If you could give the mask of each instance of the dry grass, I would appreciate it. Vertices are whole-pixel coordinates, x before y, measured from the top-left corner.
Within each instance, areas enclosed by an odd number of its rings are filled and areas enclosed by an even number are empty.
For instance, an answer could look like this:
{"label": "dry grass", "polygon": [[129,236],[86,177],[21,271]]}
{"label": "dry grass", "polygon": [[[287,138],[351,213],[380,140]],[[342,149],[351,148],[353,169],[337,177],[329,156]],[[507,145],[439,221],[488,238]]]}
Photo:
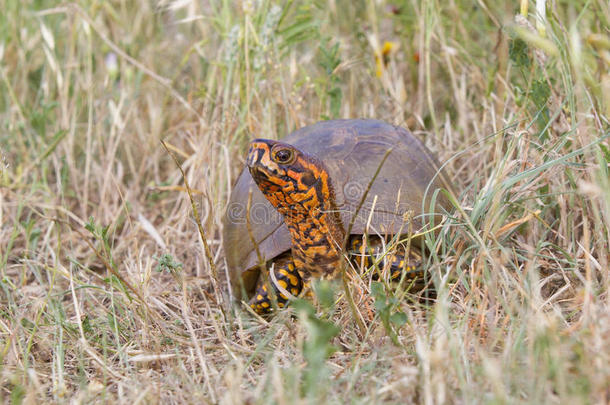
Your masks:
{"label": "dry grass", "polygon": [[[0,0],[0,312],[0,398],[4,402],[273,403],[606,403],[610,402],[610,191],[608,125],[610,113],[610,9],[606,1],[546,1],[546,19],[537,24],[534,2],[522,18],[518,1],[366,1],[355,6],[344,0],[289,2],[276,6],[265,1],[227,2],[163,1],[155,2],[85,1],[66,3]],[[337,305],[314,311],[303,304],[266,322],[224,302],[200,241],[181,173],[159,141],[163,139],[181,163],[194,194],[214,264],[221,273],[225,270],[220,238],[221,220],[232,182],[242,168],[245,147],[251,136],[280,137],[294,129],[330,117],[373,117],[408,127],[438,154],[461,193],[454,217],[448,219],[439,238],[427,240],[437,253],[427,260],[440,295],[430,306],[394,298],[391,290],[374,291],[376,307],[366,300],[366,282],[352,291],[367,327],[361,331],[336,286]],[[395,43],[385,65],[376,66],[374,56],[387,40]],[[399,312],[408,316],[401,327]]]}

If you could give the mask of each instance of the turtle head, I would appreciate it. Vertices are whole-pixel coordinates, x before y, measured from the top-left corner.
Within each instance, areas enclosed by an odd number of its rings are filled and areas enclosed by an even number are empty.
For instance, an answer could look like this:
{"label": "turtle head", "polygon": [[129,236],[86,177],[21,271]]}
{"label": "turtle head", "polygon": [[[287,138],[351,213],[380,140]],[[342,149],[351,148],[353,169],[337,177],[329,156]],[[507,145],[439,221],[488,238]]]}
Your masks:
{"label": "turtle head", "polygon": [[272,140],[256,139],[251,142],[246,163],[254,180],[267,199],[283,214],[291,210],[299,210],[323,209],[333,202],[334,197],[327,170],[319,160],[299,150],[291,145]]}
{"label": "turtle head", "polygon": [[333,189],[328,172],[322,162],[291,145],[272,140],[256,139],[250,143],[247,162],[250,173],[260,190],[283,217],[291,235],[293,259],[296,266],[308,274],[332,274],[337,269],[341,257],[339,251],[344,239],[344,232],[339,214],[335,205]]}

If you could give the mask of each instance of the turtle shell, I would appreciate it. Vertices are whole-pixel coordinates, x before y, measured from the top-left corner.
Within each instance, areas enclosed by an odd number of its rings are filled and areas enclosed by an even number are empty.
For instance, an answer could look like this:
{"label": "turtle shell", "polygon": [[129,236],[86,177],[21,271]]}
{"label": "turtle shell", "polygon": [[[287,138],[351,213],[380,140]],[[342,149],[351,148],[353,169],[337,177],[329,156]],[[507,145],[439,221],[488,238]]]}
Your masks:
{"label": "turtle shell", "polygon": [[[429,204],[437,188],[451,189],[438,163],[423,143],[406,130],[378,120],[351,119],[323,121],[297,130],[281,140],[322,161],[327,169],[335,191],[336,203],[346,230],[357,212],[350,234],[383,234],[408,233],[408,225],[404,223],[407,211],[411,211],[412,228],[415,233],[422,227],[422,212],[430,213]],[[247,228],[248,198],[252,192],[249,219],[259,252],[266,262],[291,249],[291,238],[281,216],[258,189],[246,167],[240,175],[232,191],[223,224],[223,242],[229,277],[232,286],[236,287],[241,277],[246,292],[251,293],[254,289],[259,273],[257,251]],[[436,196],[435,215],[450,207],[448,201],[441,192]],[[392,148],[384,163],[380,166],[386,152]],[[365,193],[366,197],[361,208],[356,211]],[[378,168],[380,172],[370,184]]]}

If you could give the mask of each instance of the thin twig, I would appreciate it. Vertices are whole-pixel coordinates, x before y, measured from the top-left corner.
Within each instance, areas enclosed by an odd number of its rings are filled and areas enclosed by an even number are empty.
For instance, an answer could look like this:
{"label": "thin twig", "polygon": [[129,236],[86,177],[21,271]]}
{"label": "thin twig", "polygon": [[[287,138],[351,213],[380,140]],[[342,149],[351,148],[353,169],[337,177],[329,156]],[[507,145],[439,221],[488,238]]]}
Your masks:
{"label": "thin twig", "polygon": [[274,290],[270,284],[269,276],[266,270],[265,261],[260,251],[258,243],[255,239],[252,227],[250,220],[250,216],[252,201],[252,189],[249,190],[246,211],[246,224],[249,237],[254,247],[255,251],[257,255],[259,270],[259,277],[263,277],[263,282],[267,287],[269,296],[273,307],[276,311],[279,309],[277,302],[277,297]]}
{"label": "thin twig", "polygon": [[211,250],[208,244],[206,235],[202,225],[200,216],[195,202],[193,196],[193,194],[184,171],[181,165],[175,156],[170,150],[165,142],[161,139],[161,143],[167,152],[173,160],[180,171],[188,194],[195,219],[204,248],[205,254],[209,264],[212,284],[216,294],[216,299],[219,304],[221,295],[218,285],[218,274]]}
{"label": "thin twig", "polygon": [[[384,155],[373,176],[369,182],[356,210],[351,219],[342,244],[342,251],[345,252],[350,235],[356,219],[369,193],[371,188],[387,158],[394,148],[389,148]],[[349,288],[347,274],[347,266],[346,253],[340,257],[342,257],[341,270],[342,278],[342,282],[347,301],[362,335],[365,335],[367,329],[358,311],[350,291]]]}
{"label": "thin twig", "polygon": [[171,95],[176,99],[188,110],[196,116],[201,122],[203,118],[200,113],[196,111],[194,107],[172,87],[172,80],[162,76],[152,70],[136,59],[132,57],[124,51],[107,36],[97,25],[85,10],[77,4],[71,3],[64,6],[49,9],[36,13],[37,16],[42,16],[56,14],[67,14],[72,13],[80,15],[85,22],[91,27],[104,43],[118,55],[124,59],[129,63],[156,81],[168,90]]}
{"label": "thin twig", "polygon": [[74,231],[79,234],[82,239],[90,248],[94,252],[97,257],[103,264],[106,269],[119,280],[121,284],[134,293],[140,302],[148,309],[146,301],[137,289],[129,283],[97,249],[93,245],[89,240],[89,238],[79,229],[74,227],[67,221],[59,218],[55,218],[55,221],[66,224]]}
{"label": "thin twig", "polygon": [[379,174],[381,169],[389,155],[393,150],[393,146],[386,151],[386,152],[380,162],[373,176],[369,182],[365,191],[354,214],[351,219],[348,227],[346,231],[345,237],[342,246],[344,250],[346,247],[353,227],[357,217],[367,197],[374,182]]}

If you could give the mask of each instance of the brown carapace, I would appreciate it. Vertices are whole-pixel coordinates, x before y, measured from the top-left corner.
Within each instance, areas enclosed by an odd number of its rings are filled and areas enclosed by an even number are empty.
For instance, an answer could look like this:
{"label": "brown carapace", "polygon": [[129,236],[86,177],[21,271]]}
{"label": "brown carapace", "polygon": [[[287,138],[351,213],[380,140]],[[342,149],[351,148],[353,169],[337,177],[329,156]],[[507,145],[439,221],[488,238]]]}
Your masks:
{"label": "brown carapace", "polygon": [[[335,203],[335,195],[331,179],[323,163],[288,144],[271,140],[257,139],[251,142],[246,163],[253,179],[264,195],[283,217],[290,234],[292,246],[291,251],[275,259],[271,267],[270,281],[273,286],[279,307],[285,306],[290,295],[298,296],[311,278],[335,278],[341,270],[345,230]],[[352,236],[346,248],[350,261],[367,266],[372,263],[369,253],[378,254],[382,249],[381,240],[377,237],[370,237],[368,250],[362,244],[362,237]],[[397,254],[391,256],[391,278],[396,279],[406,272],[407,278],[414,279],[421,278],[423,272],[417,269],[419,260],[411,258],[405,262],[404,253],[399,250]],[[251,307],[260,314],[268,313],[272,310],[268,288],[260,277],[254,297],[250,301]]]}

